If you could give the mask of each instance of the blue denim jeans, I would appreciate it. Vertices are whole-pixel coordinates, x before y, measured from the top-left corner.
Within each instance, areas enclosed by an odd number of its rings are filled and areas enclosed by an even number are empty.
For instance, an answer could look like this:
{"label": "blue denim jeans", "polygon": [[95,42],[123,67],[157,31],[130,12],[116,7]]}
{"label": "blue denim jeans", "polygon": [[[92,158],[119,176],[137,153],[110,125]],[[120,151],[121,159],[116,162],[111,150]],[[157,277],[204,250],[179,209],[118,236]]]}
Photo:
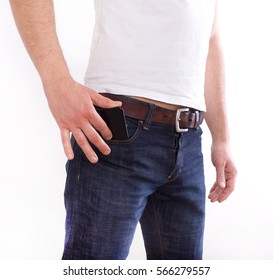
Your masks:
{"label": "blue denim jeans", "polygon": [[201,149],[201,139],[202,131],[200,127],[181,134],[176,133],[174,127],[149,122],[155,106],[151,106],[145,122],[126,117],[130,137],[129,140],[110,140],[108,143],[112,151],[110,155],[105,156],[97,151],[100,161],[96,164],[91,164],[72,137],[75,158],[67,163],[67,180],[65,190],[66,224],[66,235],[63,259],[77,259],[118,260],[127,258],[137,224],[140,221],[146,251],[147,259],[166,259],[171,260],[202,259],[205,206],[205,192],[203,162],[203,157]]}

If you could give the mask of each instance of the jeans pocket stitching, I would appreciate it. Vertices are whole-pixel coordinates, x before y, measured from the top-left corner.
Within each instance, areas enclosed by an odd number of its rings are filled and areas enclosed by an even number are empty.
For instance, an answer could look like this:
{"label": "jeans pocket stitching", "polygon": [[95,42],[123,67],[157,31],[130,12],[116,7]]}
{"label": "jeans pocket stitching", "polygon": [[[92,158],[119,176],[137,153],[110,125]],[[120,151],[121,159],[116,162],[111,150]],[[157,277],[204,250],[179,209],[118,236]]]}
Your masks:
{"label": "jeans pocket stitching", "polygon": [[138,121],[137,127],[136,128],[133,134],[129,139],[123,140],[112,140],[114,139],[107,141],[107,143],[112,144],[130,144],[134,141],[136,140],[136,139],[139,135],[143,127],[143,123],[142,121]]}

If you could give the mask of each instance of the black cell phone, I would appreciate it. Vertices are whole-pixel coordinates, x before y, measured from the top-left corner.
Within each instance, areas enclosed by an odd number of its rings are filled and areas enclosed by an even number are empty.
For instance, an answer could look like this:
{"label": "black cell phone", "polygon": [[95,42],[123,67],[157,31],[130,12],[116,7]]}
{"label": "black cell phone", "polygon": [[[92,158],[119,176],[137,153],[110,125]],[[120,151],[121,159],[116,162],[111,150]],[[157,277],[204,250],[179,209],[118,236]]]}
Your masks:
{"label": "black cell phone", "polygon": [[123,109],[119,107],[109,108],[111,109],[106,109],[98,107],[96,107],[96,109],[99,114],[105,122],[111,131],[113,136],[112,139],[115,140],[124,140],[129,139],[125,117]]}

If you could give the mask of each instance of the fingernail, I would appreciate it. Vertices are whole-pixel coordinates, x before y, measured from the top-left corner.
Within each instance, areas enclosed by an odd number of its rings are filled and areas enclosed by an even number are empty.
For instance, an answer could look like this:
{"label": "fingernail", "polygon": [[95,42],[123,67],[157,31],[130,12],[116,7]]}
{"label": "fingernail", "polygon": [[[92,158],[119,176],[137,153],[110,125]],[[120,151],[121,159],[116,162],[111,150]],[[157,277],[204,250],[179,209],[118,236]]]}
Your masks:
{"label": "fingernail", "polygon": [[111,149],[106,149],[103,154],[105,155],[109,155],[111,153]]}
{"label": "fingernail", "polygon": [[72,160],[74,156],[73,154],[67,154],[67,156],[68,160]]}
{"label": "fingernail", "polygon": [[98,161],[98,157],[96,156],[92,156],[90,160],[92,164],[93,163],[96,163]]}
{"label": "fingernail", "polygon": [[108,135],[106,136],[105,137],[106,140],[111,140],[112,139],[112,135]]}

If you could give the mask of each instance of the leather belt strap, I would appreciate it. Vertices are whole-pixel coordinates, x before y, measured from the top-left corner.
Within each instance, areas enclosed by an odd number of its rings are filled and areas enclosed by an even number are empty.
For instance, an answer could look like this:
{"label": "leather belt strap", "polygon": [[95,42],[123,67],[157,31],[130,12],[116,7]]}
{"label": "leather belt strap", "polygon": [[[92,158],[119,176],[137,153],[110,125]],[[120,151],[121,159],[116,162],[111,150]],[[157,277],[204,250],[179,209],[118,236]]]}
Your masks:
{"label": "leather belt strap", "polygon": [[[152,116],[151,121],[155,123],[164,124],[168,125],[175,126],[177,132],[183,132],[188,130],[186,129],[196,129],[202,122],[204,118],[204,112],[196,110],[191,108],[183,107],[176,111],[156,106]],[[127,97],[106,93],[100,93],[100,94],[113,100],[122,102],[122,108],[126,116],[137,119],[143,121],[146,119],[151,104],[141,101]]]}

